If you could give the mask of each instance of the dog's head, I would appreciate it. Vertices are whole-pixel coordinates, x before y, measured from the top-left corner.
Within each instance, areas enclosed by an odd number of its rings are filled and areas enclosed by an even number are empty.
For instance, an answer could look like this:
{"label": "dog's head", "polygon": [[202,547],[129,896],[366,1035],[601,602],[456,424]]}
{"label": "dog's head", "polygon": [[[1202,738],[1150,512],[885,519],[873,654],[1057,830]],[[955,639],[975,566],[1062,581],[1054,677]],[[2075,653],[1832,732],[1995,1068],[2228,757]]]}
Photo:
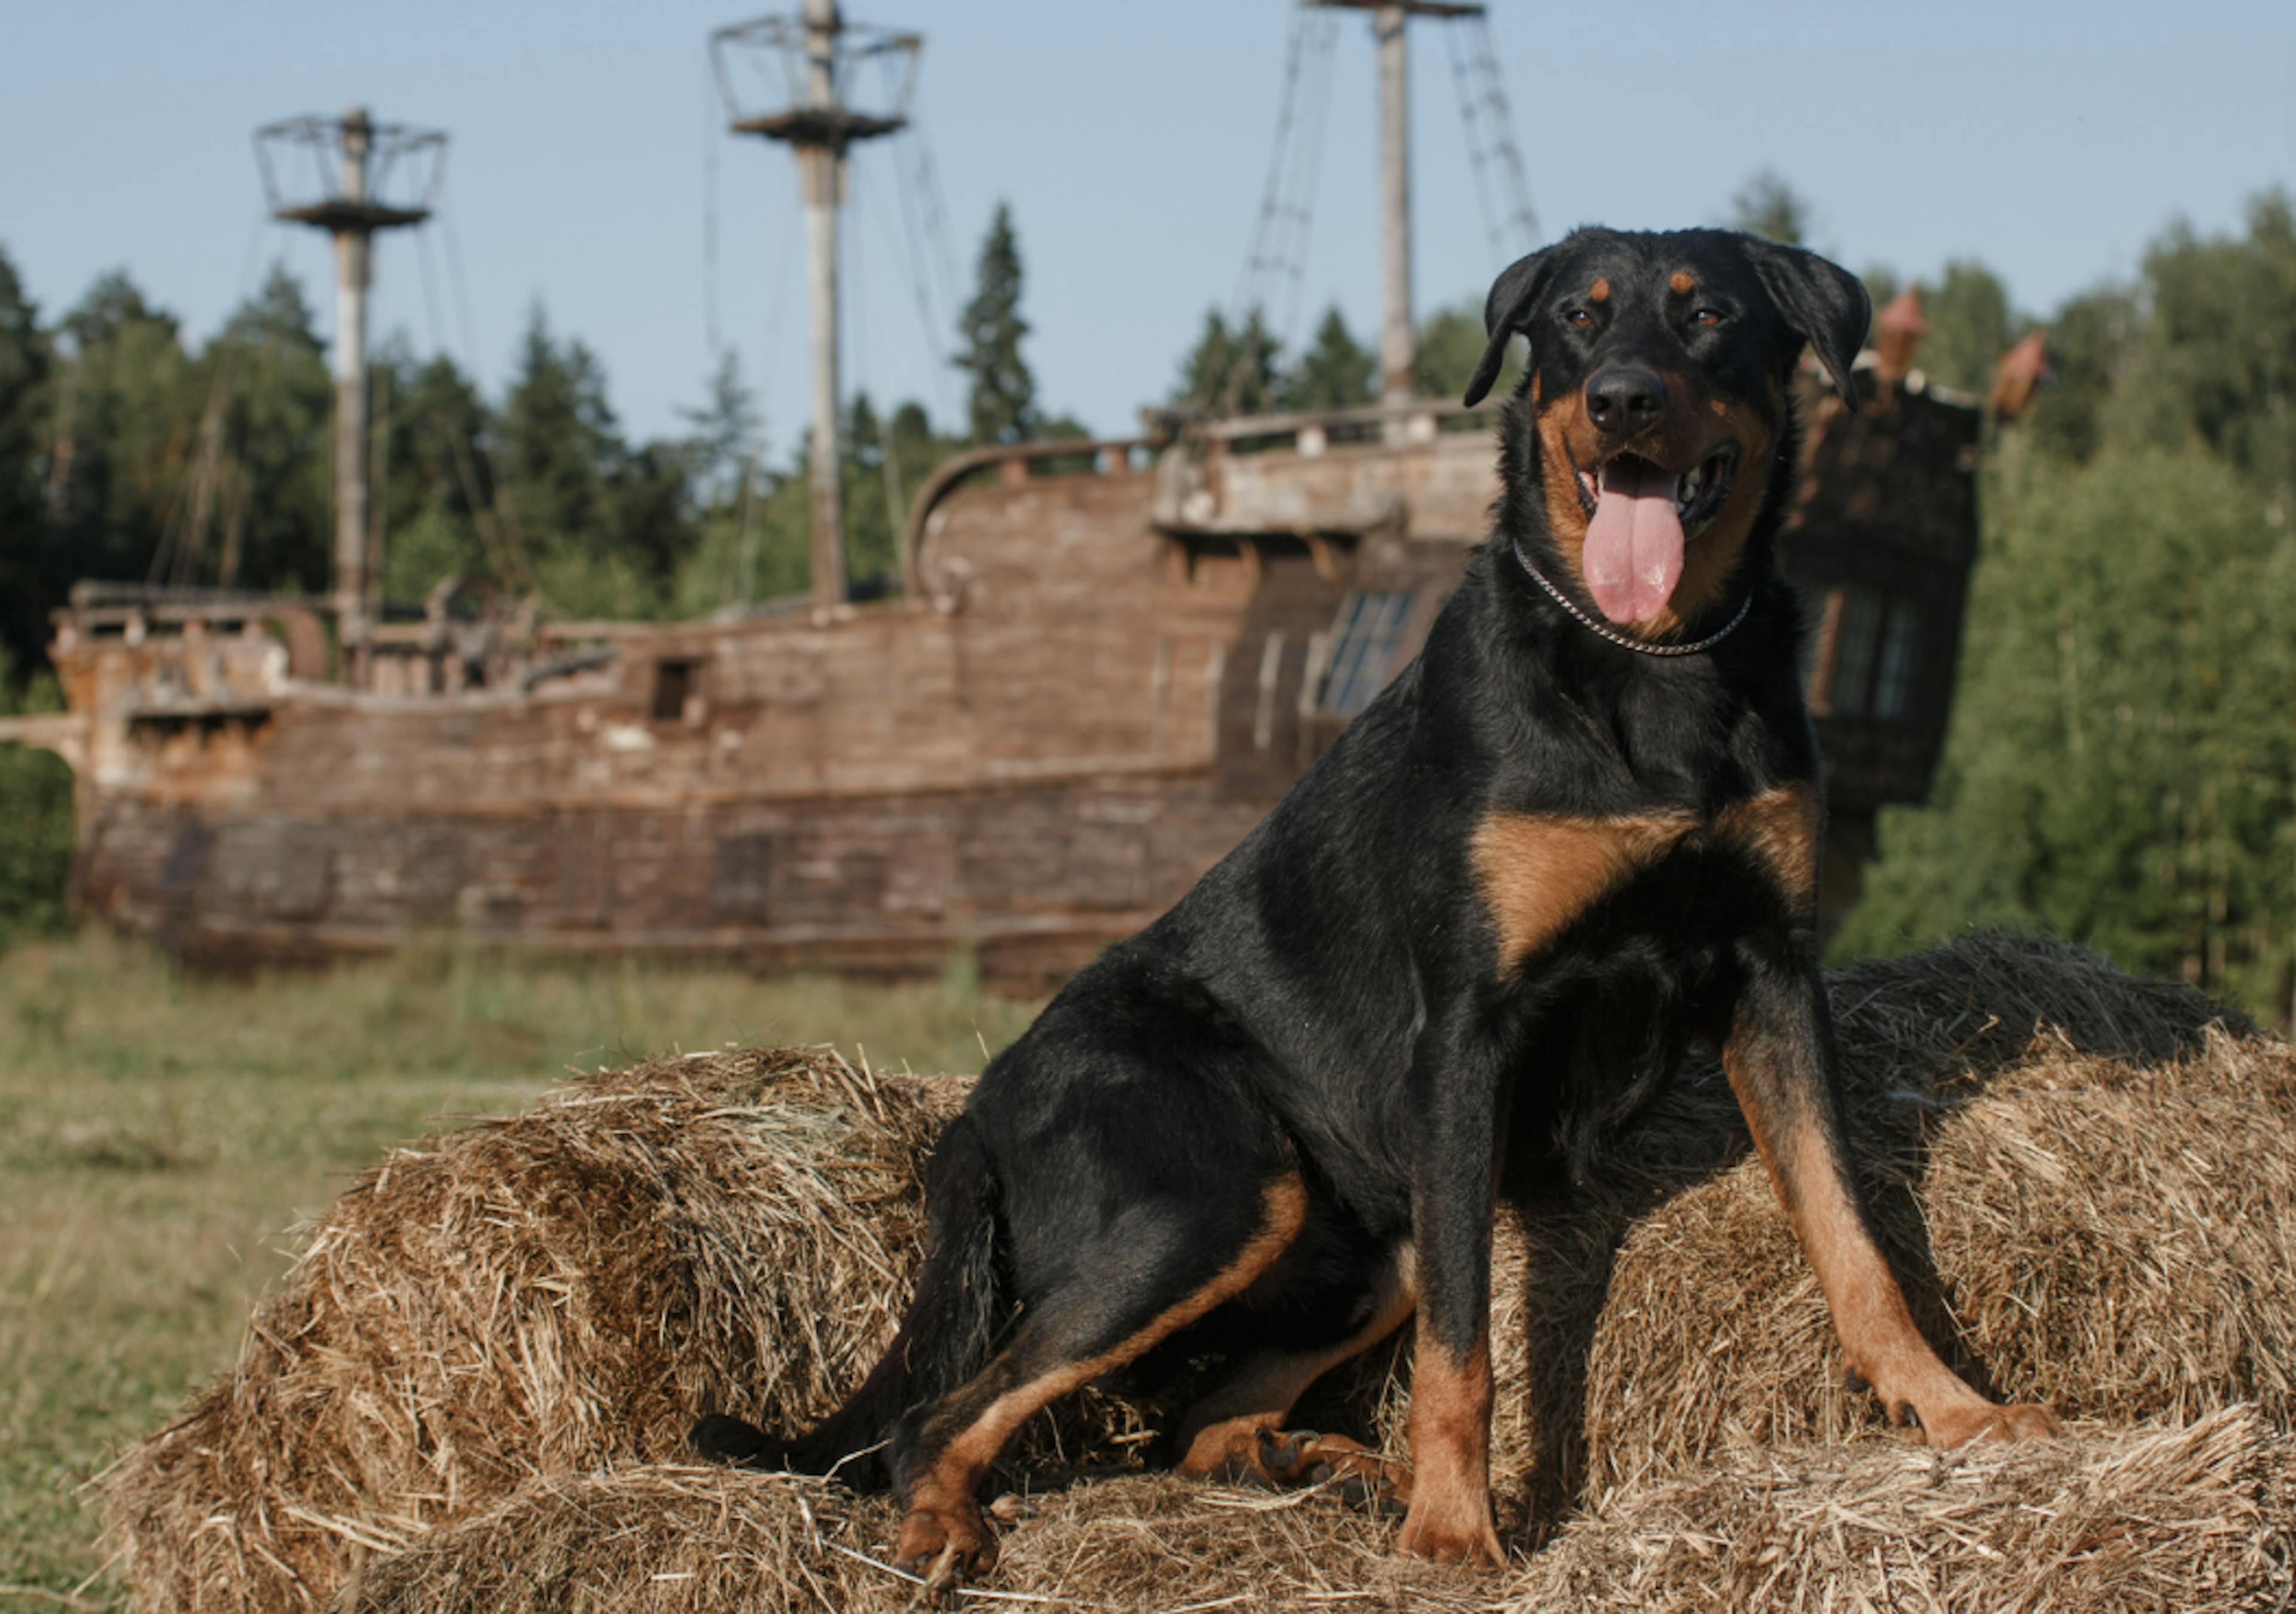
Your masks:
{"label": "dog's head", "polygon": [[1648,637],[1674,633],[1721,598],[1758,532],[1766,536],[1781,514],[1793,430],[1789,379],[1806,346],[1854,408],[1857,397],[1849,367],[1868,327],[1870,300],[1857,278],[1812,253],[1724,230],[1648,233],[1585,228],[1507,268],[1491,289],[1485,315],[1489,342],[1464,397],[1470,406],[1488,393],[1514,333],[1528,338],[1530,361],[1506,419],[1507,516],[1519,533],[1562,566],[1604,616]]}

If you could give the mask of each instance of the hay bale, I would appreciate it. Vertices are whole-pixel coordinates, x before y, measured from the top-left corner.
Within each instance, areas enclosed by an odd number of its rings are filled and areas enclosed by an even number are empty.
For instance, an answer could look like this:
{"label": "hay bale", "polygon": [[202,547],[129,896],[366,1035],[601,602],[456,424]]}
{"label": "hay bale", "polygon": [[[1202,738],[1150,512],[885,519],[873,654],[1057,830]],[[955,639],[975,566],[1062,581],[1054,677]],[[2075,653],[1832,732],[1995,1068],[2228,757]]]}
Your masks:
{"label": "hay bale", "polygon": [[1711,1610],[1923,1610],[1942,1614],[2091,1614],[2173,1609],[2183,1614],[2263,1613],[2287,1608],[2296,1556],[2296,1443],[2244,1406],[2213,1413],[2193,1426],[2011,1448],[1985,1446],[1939,1454],[1884,1440],[1841,1446],[1734,1449],[1704,1470],[1619,1493],[1570,1527],[1512,1590],[1506,1614],[1570,1609],[1597,1614],[1703,1614]]}
{"label": "hay bale", "polygon": [[[2004,1398],[2044,1400],[2064,1415],[2124,1424],[2252,1402],[2284,1428],[2296,1412],[2296,1055],[2279,1040],[2229,1030],[2197,997],[2128,979],[2071,948],[1988,938],[1918,958],[1869,965],[1836,978],[1856,1154],[1915,1312],[1956,1369]],[[1522,1344],[1501,1358],[1499,1468],[1544,1527],[1584,1495],[1702,1462],[1730,1442],[1838,1441],[1881,1426],[1876,1399],[1848,1389],[1828,1312],[1718,1070],[1701,1066],[1566,1203],[1531,1206],[1503,1248],[1516,1264],[1499,1281],[1500,1325]]]}
{"label": "hay bale", "polygon": [[[922,1235],[915,1167],[964,1089],[956,1078],[874,1079],[827,1055],[781,1052],[667,1061],[597,1077],[521,1117],[447,1135],[371,1172],[316,1227],[294,1278],[258,1313],[238,1368],[195,1397],[183,1421],[130,1454],[108,1479],[108,1515],[143,1610],[316,1607],[366,1554],[417,1544],[534,1481],[672,1456],[692,1416],[718,1405],[773,1426],[809,1423],[857,1379],[891,1330]],[[2288,1151],[2296,1074],[2282,1045],[2232,1034],[2194,994],[2132,979],[2062,944],[1978,937],[1932,954],[1861,966],[1833,979],[1862,1154],[1912,1270],[1945,1273],[1915,1297],[1956,1325],[2002,1388],[2120,1421],[2254,1398],[2287,1421],[2296,1183]],[[1535,1539],[1552,1531],[1579,1496],[1706,1459],[1741,1438],[1779,1443],[1858,1432],[1870,1399],[1841,1392],[1824,1306],[1756,1165],[1719,1072],[1699,1065],[1564,1202],[1534,1202],[1508,1236],[1494,1330],[1502,1342],[1497,1457],[1505,1508],[1529,1496]],[[1305,1421],[1400,1441],[1406,1385],[1393,1351],[1319,1393]],[[1136,1448],[1131,1411],[1104,1400],[1054,1426],[1037,1453],[1071,1460]],[[1365,1563],[1384,1550],[1387,1530],[1362,1526]]]}
{"label": "hay bale", "polygon": [[105,1478],[107,1516],[142,1610],[289,1610],[321,1606],[365,1551],[388,1549],[505,1495],[535,1475],[675,1456],[692,1418],[735,1397],[737,1410],[774,1421],[811,1419],[831,1405],[885,1340],[922,1235],[915,1170],[934,1131],[962,1101],[962,1082],[869,1076],[827,1053],[783,1051],[688,1056],[599,1075],[512,1119],[487,1121],[400,1151],[365,1176],[314,1227],[291,1279],[258,1310],[236,1366],[195,1395],[179,1421],[129,1453]]}
{"label": "hay bale", "polygon": [[[1033,1498],[1004,1530],[996,1596],[1078,1610],[1220,1608],[1258,1612],[1344,1604],[1445,1611],[1854,1608],[2053,1611],[2273,1610],[2288,1591],[2296,1547],[2296,1446],[2248,1409],[2233,1409],[2191,1426],[2036,1446],[1937,1454],[1884,1439],[1846,1448],[1735,1449],[1701,1474],[1620,1493],[1500,1577],[1456,1573],[1386,1556],[1392,1526],[1324,1492],[1275,1496],[1144,1477],[1107,1479]],[[473,1614],[505,1608],[707,1613],[754,1607],[883,1614],[914,1606],[915,1588],[884,1567],[896,1513],[814,1481],[685,1468],[636,1470],[535,1483],[506,1503],[370,1565],[336,1602],[337,1614]]]}

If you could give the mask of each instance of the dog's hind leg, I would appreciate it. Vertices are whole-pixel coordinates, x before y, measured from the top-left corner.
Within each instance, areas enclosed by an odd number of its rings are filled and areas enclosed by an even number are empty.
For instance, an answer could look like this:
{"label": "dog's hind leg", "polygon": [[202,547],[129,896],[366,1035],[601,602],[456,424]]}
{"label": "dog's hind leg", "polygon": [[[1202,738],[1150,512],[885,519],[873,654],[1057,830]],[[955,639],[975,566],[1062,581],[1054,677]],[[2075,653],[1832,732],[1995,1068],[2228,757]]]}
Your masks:
{"label": "dog's hind leg", "polygon": [[1316,1381],[1391,1335],[1412,1314],[1417,1300],[1412,1254],[1406,1246],[1392,1258],[1354,1307],[1345,1333],[1327,1344],[1266,1349],[1253,1354],[1185,1415],[1176,1440],[1178,1472],[1194,1478],[1223,1477],[1270,1485],[1310,1483],[1334,1476],[1348,1478],[1400,1506],[1409,1502],[1410,1470],[1345,1437],[1282,1428],[1297,1401]]}
{"label": "dog's hind leg", "polygon": [[1307,1193],[1296,1173],[1267,1181],[1243,1222],[1242,1238],[1216,1241],[1228,1207],[1197,1204],[1189,1221],[1147,1228],[1123,1216],[1072,1266],[1077,1275],[1031,1306],[1010,1341],[971,1382],[905,1416],[895,1436],[893,1463],[906,1508],[895,1553],[904,1567],[959,1575],[985,1569],[994,1560],[994,1544],[974,1493],[991,1463],[1027,1418],[1058,1398],[1126,1364],[1244,1290],[1273,1264],[1297,1235],[1306,1217]]}

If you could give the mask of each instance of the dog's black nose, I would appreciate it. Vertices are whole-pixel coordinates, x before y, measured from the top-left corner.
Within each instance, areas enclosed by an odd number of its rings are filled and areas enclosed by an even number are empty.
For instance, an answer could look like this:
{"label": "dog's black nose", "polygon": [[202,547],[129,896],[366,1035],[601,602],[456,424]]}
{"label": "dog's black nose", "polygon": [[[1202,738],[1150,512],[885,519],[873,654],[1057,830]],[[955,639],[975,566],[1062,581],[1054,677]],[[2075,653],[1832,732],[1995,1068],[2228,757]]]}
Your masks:
{"label": "dog's black nose", "polygon": [[1638,431],[1658,419],[1667,406],[1666,381],[1652,370],[1636,365],[1612,365],[1597,371],[1586,383],[1585,394],[1589,418],[1599,430],[1621,435]]}

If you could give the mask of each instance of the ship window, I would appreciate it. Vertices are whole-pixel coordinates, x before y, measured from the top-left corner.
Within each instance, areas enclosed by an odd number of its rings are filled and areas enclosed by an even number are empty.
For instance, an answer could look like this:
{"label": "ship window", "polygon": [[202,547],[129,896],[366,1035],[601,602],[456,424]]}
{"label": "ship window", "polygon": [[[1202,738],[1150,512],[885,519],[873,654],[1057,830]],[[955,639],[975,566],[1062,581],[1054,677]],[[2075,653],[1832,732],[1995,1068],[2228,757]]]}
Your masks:
{"label": "ship window", "polygon": [[1387,681],[1395,651],[1414,596],[1410,590],[1353,592],[1342,603],[1334,625],[1329,658],[1317,700],[1319,710],[1350,717],[1366,708]]}
{"label": "ship window", "polygon": [[1873,707],[1874,716],[1886,720],[1901,721],[1910,715],[1918,638],[1916,612],[1909,602],[1894,602],[1882,639],[1874,692]]}
{"label": "ship window", "polygon": [[654,721],[678,721],[684,718],[688,699],[699,691],[701,663],[695,660],[665,659],[656,663],[652,709]]}
{"label": "ship window", "polygon": [[1865,716],[1882,625],[1882,602],[1878,594],[1865,589],[1853,587],[1843,590],[1836,628],[1832,683],[1828,694],[1828,709],[1839,716]]}
{"label": "ship window", "polygon": [[1906,721],[1912,714],[1921,629],[1920,611],[1912,601],[1888,599],[1875,590],[1852,586],[1841,590],[1833,650],[1832,679],[1827,692],[1827,709],[1840,717],[1869,717],[1886,721]]}

